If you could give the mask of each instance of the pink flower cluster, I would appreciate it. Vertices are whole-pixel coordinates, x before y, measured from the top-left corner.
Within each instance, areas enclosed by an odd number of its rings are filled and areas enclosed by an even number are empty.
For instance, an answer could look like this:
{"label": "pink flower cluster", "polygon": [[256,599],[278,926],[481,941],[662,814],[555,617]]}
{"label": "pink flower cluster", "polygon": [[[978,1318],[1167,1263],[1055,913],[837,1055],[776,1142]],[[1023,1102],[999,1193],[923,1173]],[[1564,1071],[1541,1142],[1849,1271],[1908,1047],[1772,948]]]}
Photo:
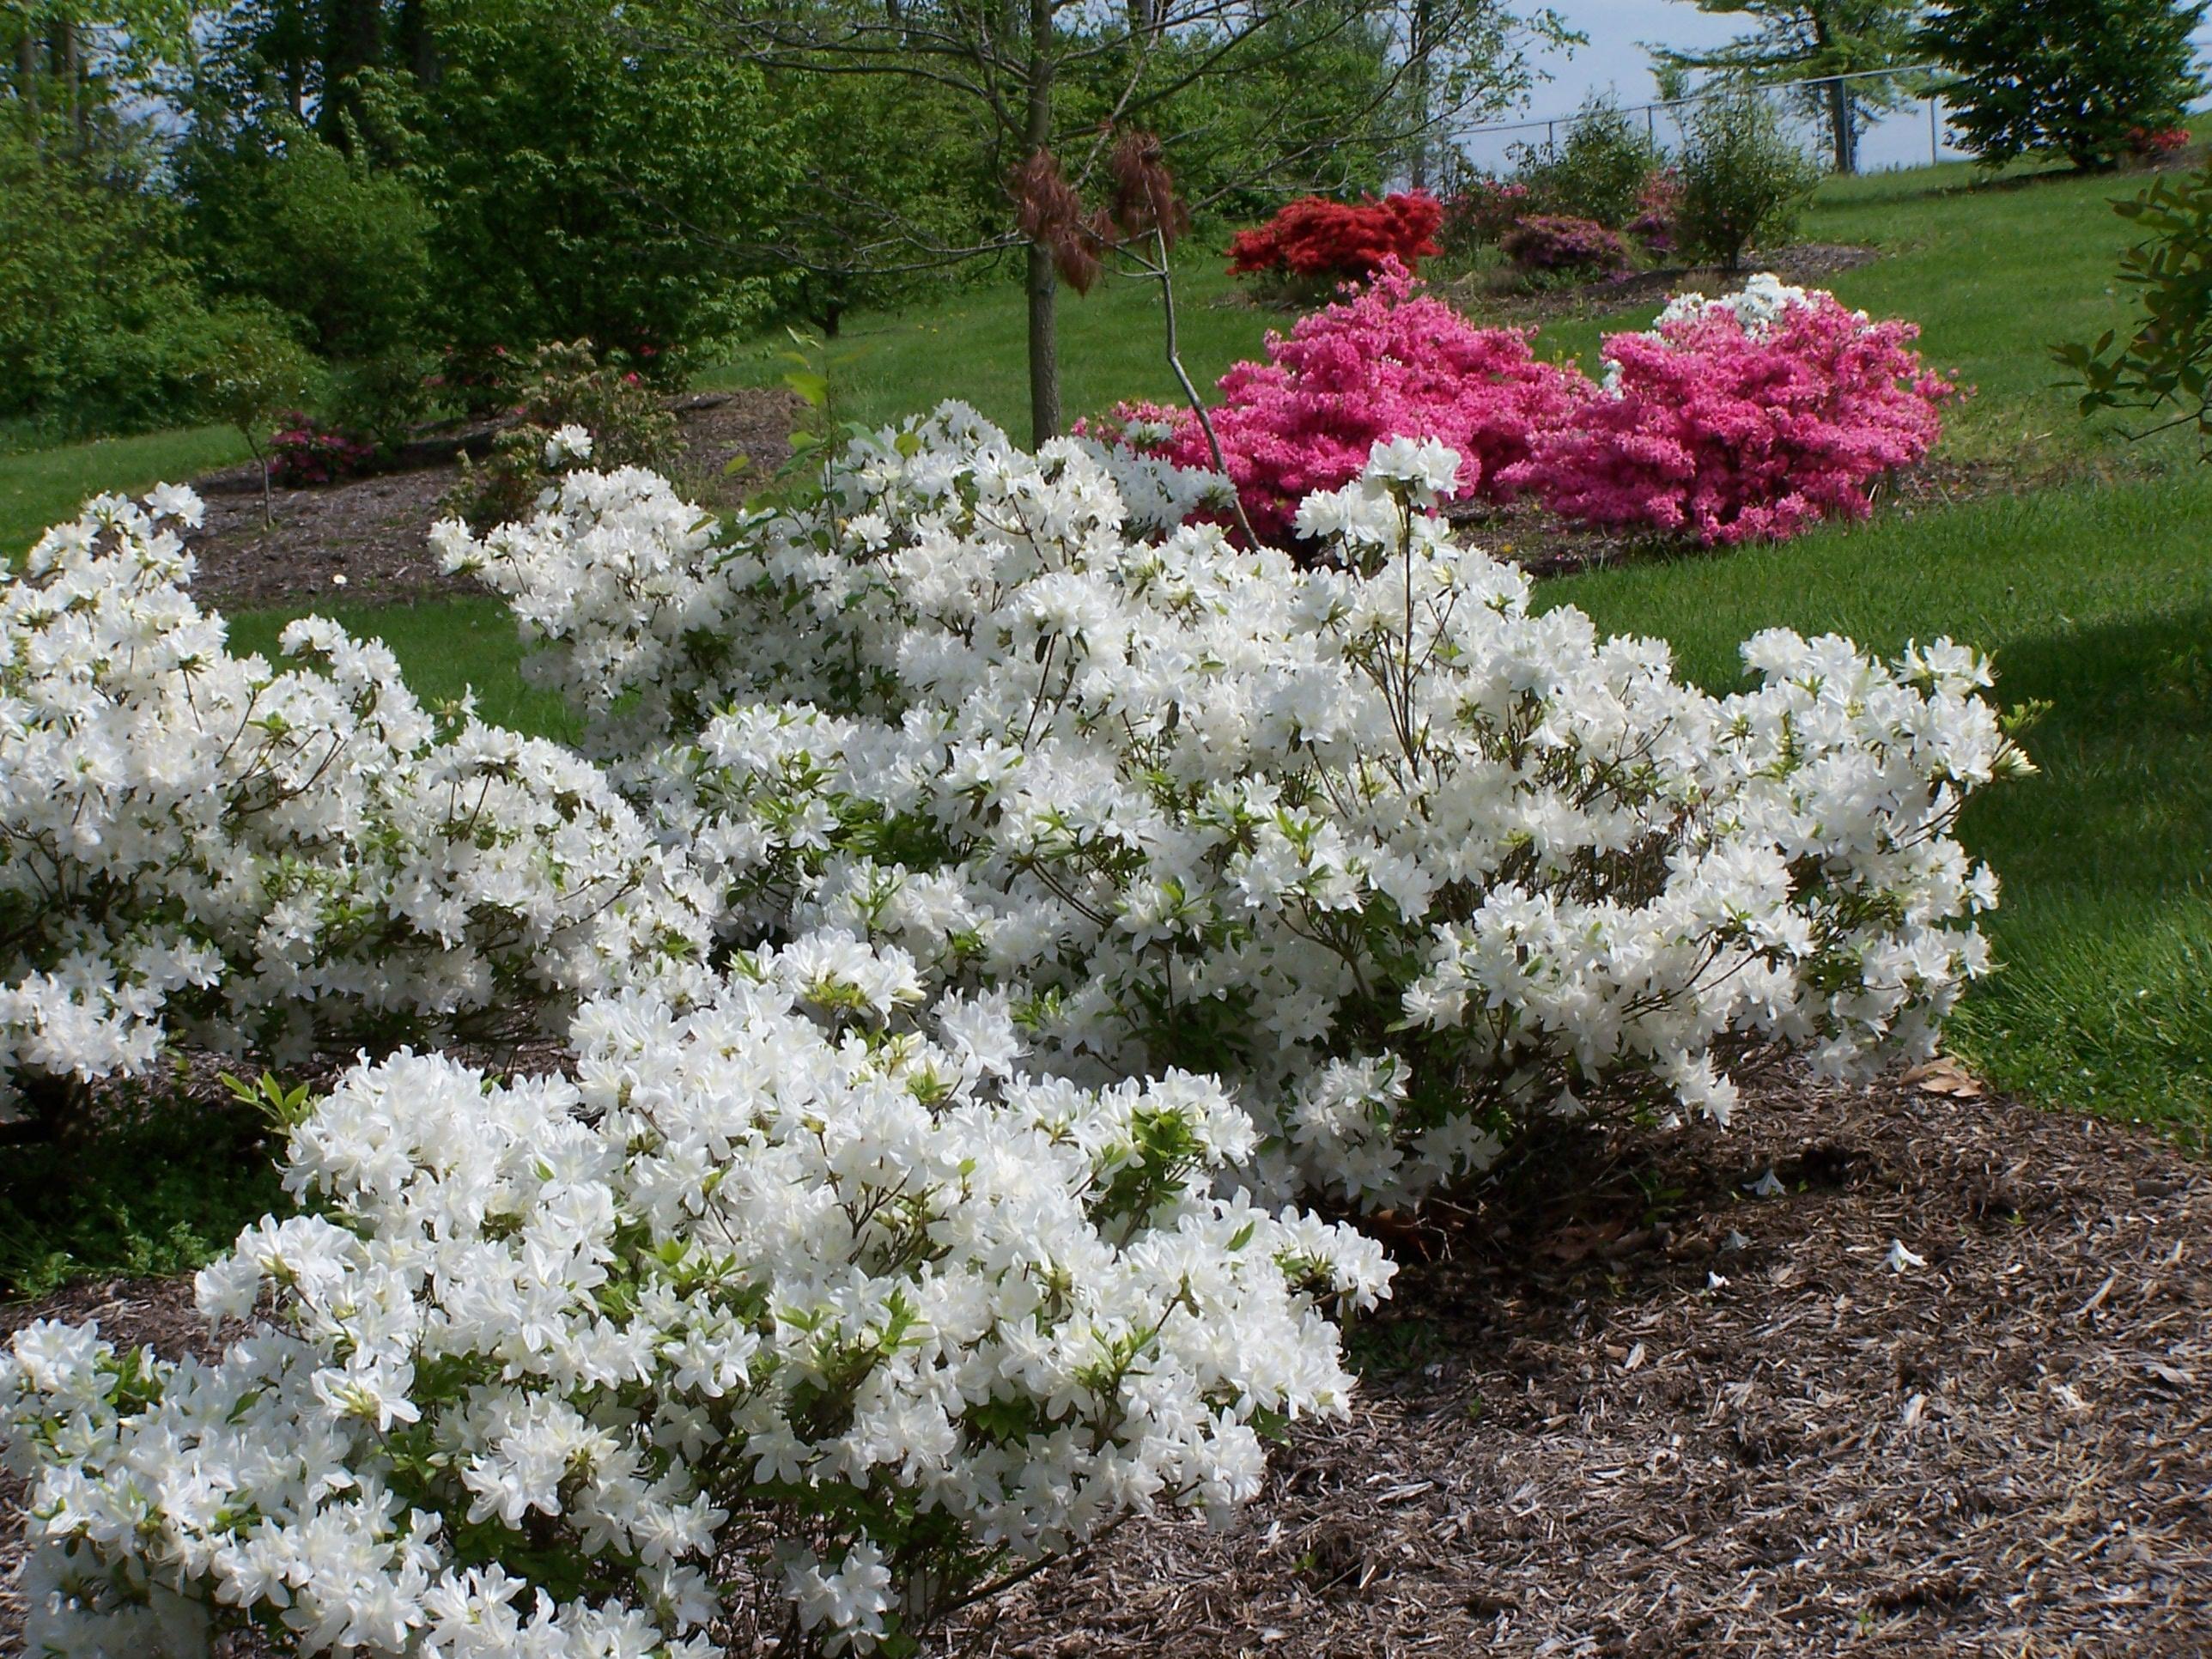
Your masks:
{"label": "pink flower cluster", "polygon": [[1870,510],[1869,488],[1882,473],[1921,461],[1940,435],[1939,405],[1959,391],[1954,380],[1925,368],[1911,344],[1919,330],[1906,321],[1871,322],[1823,292],[1790,297],[1771,318],[1747,318],[1724,302],[1689,307],[1647,333],[1616,333],[1603,346],[1611,367],[1603,394],[1577,402],[1571,420],[1554,423],[1535,435],[1532,455],[1502,482],[1531,488],[1551,510],[1582,521],[1688,532],[1705,545],[1793,536],[1826,516],[1864,517]]}
{"label": "pink flower cluster", "polygon": [[[1531,438],[1559,424],[1589,387],[1579,372],[1535,359],[1529,346],[1530,330],[1476,327],[1448,305],[1425,295],[1403,265],[1391,259],[1368,288],[1298,321],[1290,336],[1269,334],[1267,362],[1238,362],[1218,382],[1224,402],[1210,414],[1226,464],[1255,534],[1273,543],[1286,539],[1299,501],[1310,492],[1339,489],[1360,474],[1374,442],[1394,437],[1433,438],[1453,447],[1462,458],[1457,496],[1510,494],[1502,475],[1531,456]],[[1125,403],[1106,423],[1136,447],[1186,468],[1213,468],[1206,434],[1191,411]]]}
{"label": "pink flower cluster", "polygon": [[295,411],[282,417],[283,426],[271,438],[267,465],[272,482],[281,487],[296,489],[334,484],[363,472],[375,455],[374,445]]}

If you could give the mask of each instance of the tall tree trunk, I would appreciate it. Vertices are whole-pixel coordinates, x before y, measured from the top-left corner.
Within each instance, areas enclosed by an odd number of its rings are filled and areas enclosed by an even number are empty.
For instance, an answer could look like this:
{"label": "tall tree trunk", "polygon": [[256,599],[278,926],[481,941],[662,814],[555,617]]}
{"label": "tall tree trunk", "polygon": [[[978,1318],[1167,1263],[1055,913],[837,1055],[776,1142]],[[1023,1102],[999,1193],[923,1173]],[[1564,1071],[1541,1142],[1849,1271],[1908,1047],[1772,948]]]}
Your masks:
{"label": "tall tree trunk", "polygon": [[1839,78],[1828,82],[1826,90],[1829,118],[1836,173],[1847,175],[1856,173],[1856,131],[1848,84]]}
{"label": "tall tree trunk", "polygon": [[428,0],[403,0],[397,20],[395,46],[402,64],[421,85],[431,85],[439,78],[440,65],[434,36],[428,20]]}
{"label": "tall tree trunk", "polygon": [[380,64],[382,52],[382,9],[380,0],[325,0],[322,101],[317,125],[323,138],[342,149],[350,149],[350,118],[359,112],[359,97],[352,78],[359,72]]}
{"label": "tall tree trunk", "polygon": [[[1060,434],[1061,412],[1056,324],[1057,273],[1049,250],[1033,242],[1027,249],[1028,344],[1033,447]],[[1028,155],[1034,155],[1048,148],[1051,140],[1054,0],[1030,0],[1025,133]]]}
{"label": "tall tree trunk", "polygon": [[35,21],[27,18],[15,44],[15,90],[23,115],[26,136],[42,155],[40,131],[41,65],[40,62],[40,44]]}
{"label": "tall tree trunk", "polygon": [[1414,131],[1409,170],[1411,188],[1418,191],[1428,189],[1432,134],[1431,131],[1433,45],[1433,0],[1416,0],[1412,15],[1407,49],[1411,58],[1408,99],[1411,105]]}
{"label": "tall tree trunk", "polygon": [[82,158],[89,149],[90,106],[83,82],[81,33],[75,23],[65,19],[54,22],[49,38],[50,75],[61,99],[61,108],[75,131],[76,155]]}
{"label": "tall tree trunk", "polygon": [[264,37],[261,51],[269,67],[274,70],[283,90],[284,101],[295,120],[304,120],[308,83],[308,69],[311,58],[309,22],[304,9],[309,0],[276,0],[271,25]]}

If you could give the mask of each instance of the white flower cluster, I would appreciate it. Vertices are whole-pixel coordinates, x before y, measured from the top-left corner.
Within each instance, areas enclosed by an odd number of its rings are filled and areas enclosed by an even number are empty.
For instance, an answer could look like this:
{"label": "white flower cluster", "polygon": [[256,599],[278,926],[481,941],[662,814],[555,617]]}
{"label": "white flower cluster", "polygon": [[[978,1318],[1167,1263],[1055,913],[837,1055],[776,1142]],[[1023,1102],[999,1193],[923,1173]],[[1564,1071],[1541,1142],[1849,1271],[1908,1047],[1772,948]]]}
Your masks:
{"label": "white flower cluster", "polygon": [[1305,571],[1200,526],[1139,536],[1097,451],[1068,441],[1026,455],[969,410],[955,406],[850,447],[819,499],[712,534],[642,474],[568,480],[550,510],[478,543],[449,531],[447,556],[505,590],[605,749],[640,754],[653,720],[663,750],[623,775],[658,823],[726,894],[724,928],[743,943],[846,928],[912,951],[931,986],[1009,990],[1042,1065],[1091,1081],[1185,1066],[1228,1078],[1264,1133],[1250,1169],[1271,1192],[1317,1185],[1364,1203],[1396,1201],[1491,1158],[1516,1119],[1608,1101],[1728,1114],[1740,1070],[1796,1050],[1832,1073],[1931,1047],[1939,1022],[1987,956],[1972,918],[1996,896],[1949,833],[1968,793],[2023,763],[1983,698],[1987,664],[1944,641],[1884,665],[1839,639],[1765,634],[1745,648],[1758,689],[1717,698],[1676,681],[1664,642],[1599,636],[1578,611],[1533,612],[1519,573],[1452,542],[1429,508],[1455,460],[1437,444],[1383,443],[1362,480],[1304,504],[1299,529],[1338,548],[1337,566]]}
{"label": "white flower cluster", "polygon": [[805,1650],[904,1650],[949,1609],[1133,1510],[1240,1504],[1261,1483],[1264,1437],[1297,1417],[1341,1414],[1349,1387],[1327,1309],[1372,1304],[1391,1273],[1377,1248],[1352,1231],[1213,1193],[1221,1166],[1249,1158],[1254,1130],[1214,1083],[1177,1073],[1096,1091],[1009,1075],[1019,1043],[1003,995],[944,1000],[917,1026],[920,977],[902,957],[827,934],[743,959],[711,1002],[683,1015],[642,992],[587,1004],[575,1023],[576,1076],[496,1085],[445,1057],[405,1054],[351,1071],[290,1136],[287,1185],[316,1208],[252,1228],[198,1281],[201,1310],[217,1321],[274,1312],[212,1364],[116,1353],[93,1329],[33,1324],[0,1361],[0,1439],[33,1486],[29,1646],[72,1655],[198,1656],[220,1629],[258,1621],[291,1650],[445,1659],[710,1659],[731,1631],[798,1632]]}
{"label": "white flower cluster", "polygon": [[0,589],[0,897],[15,946],[0,1000],[10,1068],[82,1076],[144,1064],[171,1025],[227,1048],[398,1042],[512,1006],[575,1013],[573,1075],[496,1083],[444,1054],[364,1060],[293,1127],[286,1176],[305,1212],[252,1227],[198,1284],[211,1319],[254,1322],[212,1364],[117,1353],[91,1329],[33,1325],[0,1361],[0,1445],[33,1486],[32,1644],[70,1655],[193,1656],[249,1622],[301,1653],[691,1659],[775,1635],[793,1650],[906,1650],[949,1612],[1135,1511],[1246,1501],[1285,1423],[1342,1411],[1349,1386],[1328,1313],[1383,1295],[1390,1270],[1373,1243],[1279,1203],[1301,1188],[1393,1203],[1486,1162],[1529,1115],[1626,1104],[1728,1115],[1741,1071],[1790,1052],[1840,1073],[1895,1050],[1920,1054],[1985,951],[1972,919],[1996,894],[1950,833],[1970,793],[2024,763],[1983,697],[1988,665],[1945,641],[1878,663],[1842,640],[1765,633],[1744,647],[1756,689],[1717,698],[1677,681],[1663,642],[1600,636],[1578,611],[1533,612],[1521,573],[1452,543],[1432,509],[1458,459],[1435,442],[1378,443],[1361,479],[1303,503],[1297,526],[1334,556],[1319,569],[1139,512],[1097,447],[1071,441],[1030,455],[951,404],[842,452],[814,493],[718,529],[649,473],[570,474],[531,520],[441,547],[504,592],[607,766],[417,707],[382,650],[313,620],[287,635],[302,669],[236,658],[184,591],[188,495],[97,502]]}
{"label": "white flower cluster", "polygon": [[1752,275],[1736,292],[1711,299],[1693,289],[1670,297],[1647,333],[1661,337],[1674,328],[1723,314],[1734,319],[1745,333],[1757,338],[1769,333],[1790,306],[1810,303],[1815,297],[1827,297],[1824,292],[1784,283],[1772,271]]}
{"label": "white flower cluster", "polygon": [[187,490],[162,489],[142,506],[106,496],[39,542],[21,572],[0,574],[0,1084],[143,1071],[173,1026],[226,1053],[256,1048],[282,1065],[320,1048],[446,1031],[520,1007],[554,1010],[581,995],[672,974],[696,974],[711,938],[708,894],[595,769],[561,746],[484,726],[465,708],[433,715],[405,690],[389,652],[315,617],[292,623],[283,638],[295,668],[228,653],[222,619],[194,605],[178,526],[198,524],[201,507]]}
{"label": "white flower cluster", "polygon": [[[1739,290],[1711,299],[1694,289],[1671,296],[1644,335],[1651,339],[1668,341],[1684,330],[1716,317],[1731,319],[1747,338],[1761,342],[1770,335],[1790,307],[1834,299],[1828,291],[1786,284],[1773,272],[1761,272],[1751,276]],[[1620,397],[1623,370],[1619,362],[1607,356],[1600,389],[1607,396]],[[1872,323],[1869,313],[1860,309],[1850,313],[1862,325]]]}

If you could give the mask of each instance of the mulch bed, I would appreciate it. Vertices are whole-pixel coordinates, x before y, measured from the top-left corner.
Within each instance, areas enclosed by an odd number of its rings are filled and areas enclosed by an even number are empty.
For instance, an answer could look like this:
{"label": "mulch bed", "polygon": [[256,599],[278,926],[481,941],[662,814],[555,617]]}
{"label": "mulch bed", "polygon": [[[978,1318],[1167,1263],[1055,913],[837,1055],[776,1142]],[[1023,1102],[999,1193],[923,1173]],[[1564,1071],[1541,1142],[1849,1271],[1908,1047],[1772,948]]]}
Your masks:
{"label": "mulch bed", "polygon": [[[1565,1140],[1540,1156],[1548,1188],[1580,1196],[1552,1206],[1502,1200],[1402,1241],[1435,1257],[1403,1274],[1391,1316],[1358,1333],[1367,1383],[1350,1429],[1302,1432],[1277,1463],[1265,1497],[1222,1535],[1194,1523],[1146,1522],[988,1621],[979,1650],[1008,1656],[1267,1655],[1825,1653],[2199,1653],[2212,1643],[2212,1462],[2205,1383],[2212,1381],[2212,1176],[2144,1133],[2004,1102],[1944,1098],[1893,1082],[1868,1092],[1796,1087],[1747,1105],[1732,1132]],[[1885,1259],[1896,1239],[1928,1264],[1893,1273]],[[1789,1192],[1762,1200],[1748,1191],[1771,1169]]]}
{"label": "mulch bed", "polygon": [[[2212,1176],[2143,1132],[1976,1097],[1960,1073],[1850,1091],[1797,1084],[1747,1101],[1735,1128],[1662,1134],[1561,1128],[1482,1201],[1389,1229],[1404,1269],[1391,1310],[1353,1334],[1365,1382],[1349,1425],[1301,1430],[1277,1458],[1264,1497],[1219,1534],[1186,1517],[1131,1524],[1075,1568],[1049,1573],[972,1619],[964,1650],[1009,1659],[1328,1658],[1491,1651],[1544,1655],[2201,1653],[2212,1646]],[[0,1329],[58,1312],[172,1352],[199,1339],[182,1281],[83,1284],[37,1305],[0,1308]],[[1925,1261],[1893,1273],[1893,1240]],[[1753,1194],[1771,1170],[1784,1193]],[[0,1633],[19,1616],[0,1600]]]}
{"label": "mulch bed", "polygon": [[[194,482],[208,508],[205,524],[189,543],[198,565],[192,588],[201,601],[221,609],[410,602],[483,590],[472,580],[441,573],[427,537],[458,474],[449,446],[427,447],[431,464],[411,465],[325,488],[274,492],[276,526],[264,523],[258,471],[248,464]],[[785,462],[797,400],[787,391],[740,391],[688,396],[674,405],[685,448],[673,470],[703,506],[735,505]],[[725,465],[741,453],[749,464],[734,475],[725,475]]]}
{"label": "mulch bed", "polygon": [[1717,266],[1662,267],[1535,292],[1516,292],[1497,284],[1513,281],[1510,270],[1485,271],[1439,286],[1439,294],[1480,324],[1540,324],[1589,315],[1606,314],[1662,301],[1673,295],[1696,289],[1713,297],[1739,290],[1752,274],[1770,271],[1796,286],[1821,285],[1838,273],[1873,261],[1881,256],[1880,249],[1858,245],[1804,243],[1772,250],[1747,252],[1741,269],[1733,272]]}

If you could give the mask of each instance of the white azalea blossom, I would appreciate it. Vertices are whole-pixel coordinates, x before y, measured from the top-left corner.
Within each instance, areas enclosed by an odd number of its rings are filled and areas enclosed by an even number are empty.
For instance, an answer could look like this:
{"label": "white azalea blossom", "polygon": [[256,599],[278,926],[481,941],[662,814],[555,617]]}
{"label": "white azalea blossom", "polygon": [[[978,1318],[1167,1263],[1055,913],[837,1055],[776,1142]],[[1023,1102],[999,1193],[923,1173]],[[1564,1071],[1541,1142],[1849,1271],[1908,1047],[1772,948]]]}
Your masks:
{"label": "white azalea blossom", "polygon": [[[1029,453],[952,404],[843,449],[803,497],[718,525],[648,472],[568,473],[525,523],[436,533],[444,561],[496,586],[585,727],[585,755],[420,707],[382,648],[313,618],[287,630],[292,668],[237,656],[187,593],[189,492],[96,501],[0,583],[0,895],[15,953],[0,963],[0,1076],[88,1079],[150,1066],[172,1034],[280,1063],[345,1044],[374,1048],[292,1125],[283,1166],[300,1212],[249,1226],[197,1287],[225,1343],[212,1360],[117,1352],[94,1328],[33,1323],[0,1357],[0,1449],[30,1486],[29,1636],[54,1653],[195,1658],[247,1623],[292,1651],[424,1659],[696,1659],[787,1634],[804,1651],[905,1651],[952,1608],[1134,1514],[1183,1505],[1222,1516],[1258,1492],[1267,1437],[1344,1409],[1351,1386],[1330,1315],[1385,1295],[1391,1268],[1370,1240],[1289,1206],[1300,1193],[1393,1205],[1494,1162],[1524,1121],[1626,1109],[1728,1122],[1747,1075],[1795,1054],[1826,1075],[1924,1054],[1988,952],[1974,921],[1997,891],[1952,835],[1967,798],[2025,764],[1986,699],[1988,662],[1943,639],[1879,662],[1842,639],[1767,631],[1743,647],[1752,689],[1717,698],[1678,680],[1664,642],[1601,635],[1575,610],[1536,611],[1522,573],[1452,542],[1433,508],[1457,458],[1434,442],[1378,443],[1364,476],[1300,507],[1319,568],[1180,521],[1219,479],[1128,469],[1079,440]],[[568,1030],[561,1074],[502,1079],[410,1047],[518,1012]]]}
{"label": "white azalea blossom", "polygon": [[[1951,834],[1969,795],[2025,765],[1986,700],[1987,662],[1945,640],[1882,663],[1840,638],[1764,633],[1744,648],[1754,689],[1718,698],[1679,681],[1663,641],[1603,636],[1573,609],[1536,611],[1519,572],[1453,542],[1431,509],[1451,452],[1402,440],[1380,445],[1364,477],[1304,504],[1300,528],[1334,548],[1336,563],[1310,570],[1201,526],[1140,530],[1102,452],[1076,441],[1025,454],[969,410],[955,405],[852,446],[827,466],[819,499],[715,529],[650,474],[571,475],[547,511],[477,540],[445,526],[445,557],[507,593],[538,653],[534,672],[566,692],[589,725],[589,749],[723,894],[724,936],[744,945],[844,928],[909,951],[927,987],[1008,992],[1036,1066],[1092,1081],[1187,1066],[1224,1077],[1262,1131],[1248,1176],[1277,1195],[1316,1187],[1368,1204],[1400,1201],[1492,1159],[1524,1115],[1628,1103],[1727,1119],[1744,1073],[1795,1052],[1830,1076],[1929,1050],[1944,1015],[1989,957],[1973,919],[1996,891]],[[1787,302],[1764,284],[1746,305]]]}
{"label": "white azalea blossom", "polygon": [[0,1085],[10,1093],[27,1075],[84,1080],[147,1070],[174,1030],[227,1054],[256,1050],[280,1066],[327,1049],[449,1030],[525,1009],[556,1015],[581,994],[696,969],[710,939],[708,893],[594,769],[560,745],[484,726],[469,708],[425,710],[402,684],[390,652],[317,617],[292,623],[282,636],[290,667],[229,652],[223,621],[190,599],[191,561],[176,531],[202,516],[191,492],[165,486],[141,506],[110,495],[40,539],[20,572],[0,573],[0,902],[9,945],[0,958]]}
{"label": "white azalea blossom", "polygon": [[1692,289],[1671,296],[1647,332],[1658,338],[1672,328],[1723,314],[1732,317],[1747,334],[1760,338],[1771,331],[1790,306],[1810,303],[1815,297],[1827,297],[1824,293],[1784,283],[1774,272],[1758,272],[1748,277],[1738,290],[1713,299]]}
{"label": "white azalea blossom", "polygon": [[593,440],[589,429],[579,424],[570,423],[562,426],[551,434],[544,445],[543,459],[546,469],[558,471],[567,466],[589,462],[593,453]]}
{"label": "white azalea blossom", "polygon": [[962,1598],[1133,1513],[1181,1504],[1222,1513],[1255,1495],[1267,1437],[1296,1419],[1341,1415],[1351,1388],[1329,1312],[1374,1304],[1392,1270],[1360,1234],[1215,1189],[1254,1132],[1215,1083],[1180,1073],[1095,1090],[1004,1073],[1017,1042],[1003,999],[954,1000],[916,1015],[914,964],[844,939],[743,958],[712,1001],[685,1014],[641,990],[587,1004],[575,1023],[576,1076],[496,1083],[445,1056],[404,1054],[350,1071],[291,1133],[284,1179],[309,1211],[256,1225],[198,1280],[201,1310],[238,1333],[217,1359],[164,1362],[46,1321],[27,1327],[0,1360],[0,1441],[32,1490],[31,1628],[60,1653],[200,1656],[213,1633],[256,1620],[302,1654],[708,1659],[732,1627],[772,1634],[794,1619],[810,1651],[864,1650],[918,1634]]}
{"label": "white azalea blossom", "polygon": [[[1731,319],[1748,338],[1762,340],[1771,334],[1790,307],[1834,299],[1828,291],[1785,283],[1772,271],[1753,274],[1735,292],[1711,298],[1695,289],[1672,295],[1643,335],[1654,340],[1668,341],[1695,325],[1714,318]],[[1600,389],[1608,396],[1620,398],[1623,369],[1617,361],[1607,356]],[[1871,325],[1870,315],[1862,308],[1850,313],[1859,324]]]}

